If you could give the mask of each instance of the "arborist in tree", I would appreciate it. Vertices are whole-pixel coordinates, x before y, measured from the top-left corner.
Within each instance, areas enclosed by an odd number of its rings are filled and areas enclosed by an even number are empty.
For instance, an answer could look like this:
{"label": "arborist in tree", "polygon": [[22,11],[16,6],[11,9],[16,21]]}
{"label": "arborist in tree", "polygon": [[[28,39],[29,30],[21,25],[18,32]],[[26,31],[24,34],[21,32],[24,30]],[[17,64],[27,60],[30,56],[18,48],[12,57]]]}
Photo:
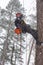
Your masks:
{"label": "arborist in tree", "polygon": [[31,25],[26,24],[24,20],[23,19],[23,14],[19,13],[17,13],[16,16],[15,25],[16,27],[21,29],[22,31],[22,33],[26,33],[27,32],[31,34],[36,40],[38,39],[37,30],[32,29],[30,26]]}
{"label": "arborist in tree", "polygon": [[19,13],[18,14],[17,12],[16,17],[15,23],[16,27],[21,29],[23,33],[26,33],[26,24],[23,19],[23,14]]}

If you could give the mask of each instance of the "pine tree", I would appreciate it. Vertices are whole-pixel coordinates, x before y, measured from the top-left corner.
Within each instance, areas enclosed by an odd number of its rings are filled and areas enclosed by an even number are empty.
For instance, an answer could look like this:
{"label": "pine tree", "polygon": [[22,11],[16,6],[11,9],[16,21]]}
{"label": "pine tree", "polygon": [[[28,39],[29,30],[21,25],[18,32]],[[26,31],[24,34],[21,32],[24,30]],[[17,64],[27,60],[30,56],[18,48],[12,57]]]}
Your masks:
{"label": "pine tree", "polygon": [[[14,65],[15,64],[16,65],[16,63],[17,61],[15,59],[17,59],[20,62],[20,65],[23,61],[22,61],[22,58],[21,55],[23,52],[22,50],[21,51],[19,47],[22,47],[24,49],[24,46],[19,44],[17,45],[17,42],[19,42],[17,41],[18,38],[16,37],[17,35],[16,36],[14,35],[15,33],[14,32],[15,25],[14,24],[15,11],[17,11],[17,12],[20,11],[21,12],[21,10],[20,10],[20,2],[18,0],[17,1],[16,0],[12,0],[9,3],[7,7],[7,10],[4,10],[3,8],[1,12],[1,16],[2,17],[1,20],[2,21],[0,25],[5,29],[7,30],[7,36],[6,36],[6,40],[4,41],[3,50],[2,49],[1,60],[0,60],[2,63],[0,63],[0,65],[4,65],[5,64],[5,61],[7,62],[8,61],[11,63],[11,65],[13,64]],[[13,54],[15,54],[15,58],[13,62],[13,58],[14,57]],[[21,40],[24,40],[22,39],[24,37],[20,38]],[[7,55],[10,54],[11,51],[11,55]],[[15,43],[16,43],[16,46],[15,46]],[[15,41],[15,39],[17,40]],[[15,47],[17,47],[16,49]],[[10,48],[12,49],[10,50]],[[14,3],[16,3],[14,4]],[[3,24],[3,23],[5,23]],[[19,7],[19,8],[18,7]],[[16,8],[16,9],[15,9]],[[14,13],[14,14],[13,13]],[[18,46],[19,45],[19,46]],[[18,52],[19,52],[19,53]],[[22,53],[21,53],[22,52]],[[10,58],[9,58],[10,57]]]}

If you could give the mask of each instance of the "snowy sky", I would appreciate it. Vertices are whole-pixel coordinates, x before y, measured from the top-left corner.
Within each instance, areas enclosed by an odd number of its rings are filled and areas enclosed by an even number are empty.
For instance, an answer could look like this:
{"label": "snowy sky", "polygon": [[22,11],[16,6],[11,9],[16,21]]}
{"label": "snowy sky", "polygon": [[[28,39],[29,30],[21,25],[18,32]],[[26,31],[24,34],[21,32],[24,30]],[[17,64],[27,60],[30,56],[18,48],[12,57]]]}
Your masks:
{"label": "snowy sky", "polygon": [[[23,6],[26,10],[27,8],[27,14],[29,12],[30,14],[30,9],[32,13],[34,11],[32,10],[35,6],[36,9],[36,0],[20,0],[20,1],[22,4],[23,5],[24,4],[24,6]],[[23,2],[24,1],[24,3]]]}
{"label": "snowy sky", "polygon": [[[27,14],[29,12],[30,14],[30,9],[33,13],[32,7],[33,9],[35,5],[36,7],[36,2],[35,1],[37,0],[18,0],[20,1],[22,5],[27,11]],[[0,0],[0,7],[5,9],[10,0]],[[23,5],[23,1],[24,1],[24,7]]]}
{"label": "snowy sky", "polygon": [[0,0],[0,7],[5,9],[7,5],[10,0]]}

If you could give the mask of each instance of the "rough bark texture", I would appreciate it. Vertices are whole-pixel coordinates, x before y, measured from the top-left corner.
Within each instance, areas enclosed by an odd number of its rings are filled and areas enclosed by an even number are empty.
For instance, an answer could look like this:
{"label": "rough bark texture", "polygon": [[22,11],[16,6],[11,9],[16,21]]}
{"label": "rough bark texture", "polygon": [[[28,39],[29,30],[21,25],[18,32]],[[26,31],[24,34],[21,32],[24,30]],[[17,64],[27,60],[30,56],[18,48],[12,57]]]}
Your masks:
{"label": "rough bark texture", "polygon": [[[38,40],[39,42],[43,42],[43,0],[37,0],[37,20],[38,26],[37,24],[38,30]],[[43,65],[43,45],[36,45],[36,60],[35,65]]]}
{"label": "rough bark texture", "polygon": [[37,24],[38,30],[38,40],[41,42],[43,42],[43,0],[37,0],[37,20],[38,26]]}
{"label": "rough bark texture", "polygon": [[36,48],[36,60],[35,65],[43,65],[43,46],[41,45],[42,46],[37,45]]}

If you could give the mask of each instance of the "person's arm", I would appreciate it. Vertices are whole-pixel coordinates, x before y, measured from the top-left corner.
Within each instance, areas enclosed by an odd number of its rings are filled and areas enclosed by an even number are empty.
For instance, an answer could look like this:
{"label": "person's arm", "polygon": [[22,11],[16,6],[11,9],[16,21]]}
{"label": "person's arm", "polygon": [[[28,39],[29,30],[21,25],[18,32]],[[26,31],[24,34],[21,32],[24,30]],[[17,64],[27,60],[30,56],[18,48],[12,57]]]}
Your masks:
{"label": "person's arm", "polygon": [[15,22],[15,26],[18,27],[18,20],[16,18]]}

